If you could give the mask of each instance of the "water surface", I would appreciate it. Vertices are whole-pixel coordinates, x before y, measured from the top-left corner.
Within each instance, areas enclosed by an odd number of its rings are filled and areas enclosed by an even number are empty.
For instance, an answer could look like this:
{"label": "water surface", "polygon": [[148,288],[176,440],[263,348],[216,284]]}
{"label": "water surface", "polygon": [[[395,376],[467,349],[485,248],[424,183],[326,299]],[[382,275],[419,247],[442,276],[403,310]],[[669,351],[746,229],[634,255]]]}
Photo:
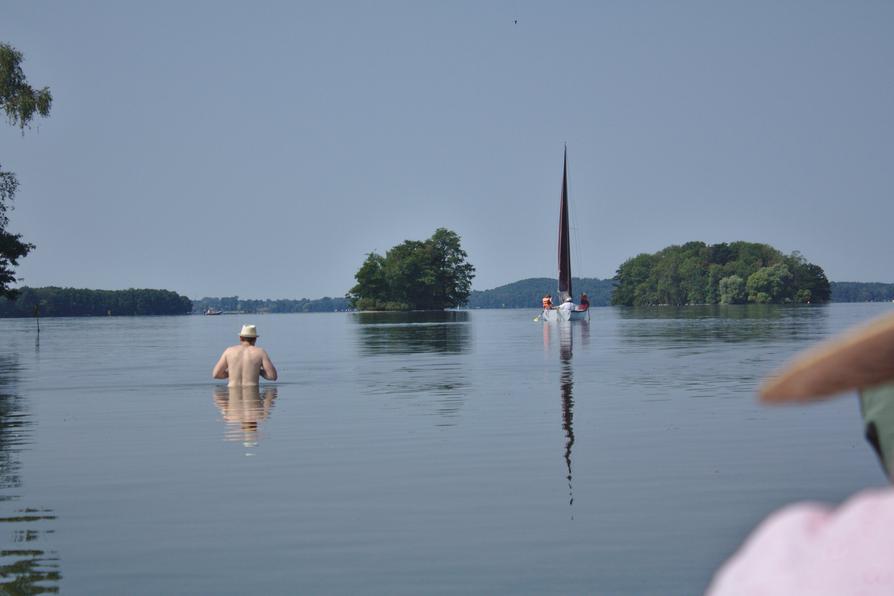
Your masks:
{"label": "water surface", "polygon": [[[859,321],[890,310],[891,304],[814,307],[594,308],[589,324],[535,324],[536,311],[481,311],[402,315],[348,313],[202,317],[44,319],[38,336],[33,320],[5,320],[9,341],[0,356],[0,577],[12,593],[169,594],[303,593],[308,594],[699,594],[717,567],[764,515],[789,501],[806,499],[836,502],[865,486],[885,484],[883,474],[863,436],[854,395],[808,407],[761,408],[753,395],[759,380],[796,351]],[[244,323],[254,323],[280,372],[280,381],[252,391],[233,391],[210,379],[210,368]]]}

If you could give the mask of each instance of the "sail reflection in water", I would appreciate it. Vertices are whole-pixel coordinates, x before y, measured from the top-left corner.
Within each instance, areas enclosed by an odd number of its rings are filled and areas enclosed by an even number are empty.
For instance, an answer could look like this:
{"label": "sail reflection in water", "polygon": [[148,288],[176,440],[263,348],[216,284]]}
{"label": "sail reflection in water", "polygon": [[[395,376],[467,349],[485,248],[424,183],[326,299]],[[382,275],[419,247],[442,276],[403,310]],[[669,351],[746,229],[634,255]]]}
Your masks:
{"label": "sail reflection in water", "polygon": [[[572,359],[573,355],[574,330],[579,328],[582,343],[588,346],[590,338],[590,323],[587,319],[573,324],[568,321],[561,321],[554,324],[558,334],[559,344],[559,354],[561,365],[559,382],[560,386],[562,421],[562,426],[565,436],[565,443],[564,456],[566,468],[569,494],[569,506],[573,505],[574,500],[573,489],[572,452],[575,441],[575,437],[573,425],[573,415],[574,401],[573,394],[574,380]],[[544,346],[548,350],[551,339],[553,325],[544,325]]]}
{"label": "sail reflection in water", "polygon": [[277,387],[266,387],[262,390],[257,386],[218,386],[214,388],[213,397],[214,402],[220,411],[223,419],[227,426],[225,437],[226,441],[242,442],[245,447],[252,447],[257,446],[260,436],[260,423],[268,418],[272,410],[277,394]]}
{"label": "sail reflection in water", "polygon": [[[455,423],[451,420],[460,411],[468,389],[467,371],[463,359],[470,349],[470,313],[463,311],[429,311],[423,312],[372,312],[354,313],[360,358],[357,368],[358,382],[363,392],[372,395],[394,397],[414,406],[422,406],[425,412],[432,412],[445,419],[439,424],[447,426]],[[396,360],[393,355],[404,356]]]}
{"label": "sail reflection in water", "polygon": [[2,545],[0,549],[0,592],[14,594],[34,594],[59,592],[58,584],[61,577],[58,553],[52,549],[46,549],[45,544],[53,534],[52,523],[57,517],[52,510],[23,504],[20,494],[22,486],[20,454],[31,442],[31,430],[33,423],[25,401],[14,391],[18,369],[18,364],[13,356],[2,356],[0,360],[0,525]]}

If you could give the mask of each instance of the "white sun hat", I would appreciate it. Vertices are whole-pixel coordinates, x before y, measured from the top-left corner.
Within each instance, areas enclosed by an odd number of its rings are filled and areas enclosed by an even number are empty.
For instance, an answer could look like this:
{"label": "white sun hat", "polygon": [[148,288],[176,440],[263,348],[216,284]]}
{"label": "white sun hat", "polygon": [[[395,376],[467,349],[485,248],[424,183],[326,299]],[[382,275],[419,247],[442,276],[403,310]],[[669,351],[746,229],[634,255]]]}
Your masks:
{"label": "white sun hat", "polygon": [[241,331],[239,335],[240,337],[249,338],[258,338],[257,330],[255,325],[243,325]]}

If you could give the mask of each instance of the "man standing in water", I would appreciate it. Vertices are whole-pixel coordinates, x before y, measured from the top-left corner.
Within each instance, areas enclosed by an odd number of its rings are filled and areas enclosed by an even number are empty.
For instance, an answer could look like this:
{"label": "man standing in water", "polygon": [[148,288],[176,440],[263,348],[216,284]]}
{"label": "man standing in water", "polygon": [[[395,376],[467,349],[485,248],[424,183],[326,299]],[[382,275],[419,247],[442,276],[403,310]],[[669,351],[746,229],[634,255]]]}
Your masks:
{"label": "man standing in water", "polygon": [[239,335],[240,343],[225,350],[214,367],[212,375],[216,379],[229,379],[228,386],[258,386],[260,376],[272,381],[277,380],[277,371],[265,350],[254,345],[258,337],[255,325],[244,325]]}

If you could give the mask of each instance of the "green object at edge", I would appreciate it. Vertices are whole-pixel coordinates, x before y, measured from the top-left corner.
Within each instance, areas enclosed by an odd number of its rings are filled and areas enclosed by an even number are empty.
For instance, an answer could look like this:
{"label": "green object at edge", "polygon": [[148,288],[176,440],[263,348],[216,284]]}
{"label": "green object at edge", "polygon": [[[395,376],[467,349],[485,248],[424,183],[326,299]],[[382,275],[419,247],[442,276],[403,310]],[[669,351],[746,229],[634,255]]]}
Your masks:
{"label": "green object at edge", "polygon": [[894,482],[894,383],[889,383],[861,390],[860,395],[861,412],[865,423],[866,438],[875,449],[889,478]]}

